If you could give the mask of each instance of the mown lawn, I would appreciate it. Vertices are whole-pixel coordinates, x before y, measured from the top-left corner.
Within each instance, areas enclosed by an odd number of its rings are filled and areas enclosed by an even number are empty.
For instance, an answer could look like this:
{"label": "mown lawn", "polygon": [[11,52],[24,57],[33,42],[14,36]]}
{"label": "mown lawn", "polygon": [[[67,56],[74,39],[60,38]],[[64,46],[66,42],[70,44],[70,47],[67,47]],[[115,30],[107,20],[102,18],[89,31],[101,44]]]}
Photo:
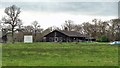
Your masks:
{"label": "mown lawn", "polygon": [[3,44],[2,47],[3,51],[2,56],[2,65],[5,66],[118,66],[118,45],[110,45],[106,43],[74,43],[54,43],[44,42],[41,42],[37,43],[23,43],[7,44]]}

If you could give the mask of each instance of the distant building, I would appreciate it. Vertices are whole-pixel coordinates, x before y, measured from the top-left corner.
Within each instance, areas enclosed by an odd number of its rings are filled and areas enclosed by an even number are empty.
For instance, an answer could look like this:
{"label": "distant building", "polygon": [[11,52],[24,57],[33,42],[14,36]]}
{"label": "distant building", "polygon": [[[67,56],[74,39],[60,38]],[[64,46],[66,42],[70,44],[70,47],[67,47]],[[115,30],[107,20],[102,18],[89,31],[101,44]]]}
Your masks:
{"label": "distant building", "polygon": [[[43,40],[47,42],[78,42],[87,41],[88,39],[89,38],[84,35],[79,33],[80,32],[73,31],[69,31],[63,30],[65,31],[59,30],[55,30],[51,32],[44,36]],[[94,40],[93,39],[93,41],[94,41]]]}
{"label": "distant building", "polygon": [[7,42],[7,29],[2,28],[0,31],[0,42],[5,43]]}

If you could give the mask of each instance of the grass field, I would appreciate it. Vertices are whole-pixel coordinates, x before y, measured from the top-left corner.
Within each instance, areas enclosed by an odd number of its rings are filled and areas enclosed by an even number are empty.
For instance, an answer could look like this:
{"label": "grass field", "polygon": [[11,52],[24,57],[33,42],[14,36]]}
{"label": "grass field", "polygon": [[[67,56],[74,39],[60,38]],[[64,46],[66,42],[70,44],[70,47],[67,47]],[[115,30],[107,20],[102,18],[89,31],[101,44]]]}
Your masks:
{"label": "grass field", "polygon": [[74,43],[53,43],[45,42],[42,42],[38,43],[24,43],[6,44],[2,45],[3,52],[2,57],[2,65],[5,66],[118,66],[118,46],[116,45],[110,45],[106,43],[85,43],[87,42],[78,43],[72,42]]}

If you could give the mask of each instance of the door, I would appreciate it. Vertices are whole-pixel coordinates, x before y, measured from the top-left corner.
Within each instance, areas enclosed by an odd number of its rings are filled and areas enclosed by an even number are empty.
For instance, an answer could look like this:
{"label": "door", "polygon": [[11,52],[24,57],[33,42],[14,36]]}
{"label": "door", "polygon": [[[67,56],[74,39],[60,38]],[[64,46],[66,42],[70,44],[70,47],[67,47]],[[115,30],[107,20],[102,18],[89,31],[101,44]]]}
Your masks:
{"label": "door", "polygon": [[55,37],[54,40],[54,42],[58,42],[58,37]]}

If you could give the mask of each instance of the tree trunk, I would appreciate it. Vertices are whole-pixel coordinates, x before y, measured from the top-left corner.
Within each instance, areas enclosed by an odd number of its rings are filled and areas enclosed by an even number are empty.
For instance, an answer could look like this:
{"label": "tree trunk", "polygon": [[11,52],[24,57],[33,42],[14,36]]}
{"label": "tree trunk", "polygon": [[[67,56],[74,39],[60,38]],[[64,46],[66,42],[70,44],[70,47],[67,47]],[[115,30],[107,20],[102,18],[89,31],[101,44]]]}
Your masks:
{"label": "tree trunk", "polygon": [[14,28],[12,28],[12,42],[14,45]]}
{"label": "tree trunk", "polygon": [[36,29],[35,31],[35,39],[34,39],[36,43]]}

